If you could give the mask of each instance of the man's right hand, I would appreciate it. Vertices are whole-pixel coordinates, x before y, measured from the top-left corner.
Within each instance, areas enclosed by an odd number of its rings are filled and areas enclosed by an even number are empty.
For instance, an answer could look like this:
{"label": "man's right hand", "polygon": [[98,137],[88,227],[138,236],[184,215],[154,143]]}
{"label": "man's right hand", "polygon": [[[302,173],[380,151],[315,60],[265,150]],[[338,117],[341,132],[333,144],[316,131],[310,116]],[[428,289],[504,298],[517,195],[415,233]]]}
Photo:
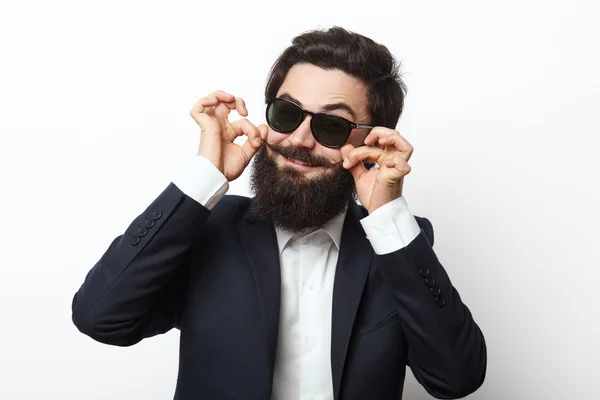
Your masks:
{"label": "man's right hand", "polygon": [[[248,113],[243,99],[221,91],[216,91],[199,100],[189,112],[201,129],[201,135],[198,153],[206,158],[221,171],[228,181],[232,181],[240,176],[256,152],[262,145],[262,138],[266,138],[268,129],[266,125],[261,125],[257,127],[245,118],[235,122],[231,123],[228,118],[230,111],[235,109],[241,116],[246,117]],[[233,142],[237,137],[243,135],[247,136],[247,140],[241,146]]]}

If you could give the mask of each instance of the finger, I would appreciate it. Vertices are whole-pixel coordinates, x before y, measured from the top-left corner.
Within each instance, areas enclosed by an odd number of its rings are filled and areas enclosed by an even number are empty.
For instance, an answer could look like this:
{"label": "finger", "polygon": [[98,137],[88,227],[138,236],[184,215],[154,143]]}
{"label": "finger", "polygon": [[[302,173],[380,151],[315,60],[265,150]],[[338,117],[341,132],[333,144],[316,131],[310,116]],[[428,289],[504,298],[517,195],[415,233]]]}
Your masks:
{"label": "finger", "polygon": [[340,151],[343,159],[345,159],[350,152],[356,148],[352,145],[353,144],[347,143],[345,145],[340,148]]}
{"label": "finger", "polygon": [[381,168],[380,172],[381,176],[380,182],[389,185],[395,185],[402,181],[406,175],[410,173],[411,169],[410,165],[401,157],[399,155],[397,158],[384,161],[385,166]]}
{"label": "finger", "polygon": [[268,127],[266,124],[260,124],[259,127],[260,135],[263,141],[266,141],[268,133],[269,128]]}
{"label": "finger", "polygon": [[246,107],[245,102],[242,98],[238,97],[235,97],[235,108],[239,115],[244,116],[244,117],[248,115],[248,112]]}
{"label": "finger", "polygon": [[379,140],[379,142],[386,147],[392,147],[398,150],[402,155],[405,161],[408,161],[411,157],[414,151],[414,147],[403,137],[399,133],[397,134],[389,135]]}
{"label": "finger", "polygon": [[221,90],[217,90],[213,92],[208,96],[213,96],[217,98],[220,102],[228,103],[232,103],[235,102],[235,96],[232,95]]}
{"label": "finger", "polygon": [[351,168],[358,163],[363,161],[367,161],[378,162],[379,159],[383,152],[383,150],[379,148],[371,146],[362,146],[349,151],[346,156],[343,164],[345,168]]}
{"label": "finger", "polygon": [[258,128],[246,120],[248,123],[239,125],[243,132],[248,138],[241,147],[245,154],[247,162],[256,154],[257,150],[261,147],[263,143],[261,139],[261,130],[264,130],[264,127]]}
{"label": "finger", "polygon": [[392,168],[399,172],[401,176],[407,175],[411,171],[411,167],[401,154],[397,153],[395,156],[385,161],[384,164],[387,167],[391,169]]}
{"label": "finger", "polygon": [[222,103],[228,105],[229,108],[234,109],[235,107],[235,101],[227,103],[222,101],[215,95],[211,94],[198,100],[193,107],[191,111],[192,115],[199,113],[207,112],[207,108],[213,107],[217,105]]}
{"label": "finger", "polygon": [[377,143],[379,139],[398,133],[397,131],[386,127],[377,126],[371,130],[367,136],[364,140],[364,143],[369,146],[373,146]]}
{"label": "finger", "polygon": [[214,115],[220,118],[224,119],[228,117],[231,110],[236,108],[235,107],[235,102],[231,103],[227,103],[219,102],[214,108]]}
{"label": "finger", "polygon": [[349,144],[345,144],[340,150],[344,160],[343,166],[350,171],[355,181],[357,181],[364,174],[368,172],[367,168],[366,168],[362,162],[357,162],[351,167],[349,163],[348,158],[356,149],[353,145]]}
{"label": "finger", "polygon": [[208,96],[200,99],[195,103],[190,112],[192,115],[205,112],[206,108],[215,106],[218,102],[217,98],[213,96]]}
{"label": "finger", "polygon": [[236,97],[231,94],[225,92],[221,90],[219,90],[212,93],[212,94],[219,102],[215,108],[215,115],[220,116],[218,117],[224,118],[228,116],[230,111],[236,109]]}
{"label": "finger", "polygon": [[200,127],[201,131],[209,130],[215,127],[216,122],[212,117],[212,106],[218,104],[218,99],[215,97],[205,97],[198,100],[195,104],[190,111],[191,116],[196,122]]}
{"label": "finger", "polygon": [[261,139],[261,133],[260,129],[253,124],[248,120],[244,118],[233,123],[232,126],[237,136],[246,135],[250,143],[258,149],[263,143]]}
{"label": "finger", "polygon": [[413,146],[401,135],[398,131],[383,127],[375,127],[365,139],[365,145],[374,145],[378,144],[384,148],[390,146],[405,153],[405,160],[409,160],[414,150]]}

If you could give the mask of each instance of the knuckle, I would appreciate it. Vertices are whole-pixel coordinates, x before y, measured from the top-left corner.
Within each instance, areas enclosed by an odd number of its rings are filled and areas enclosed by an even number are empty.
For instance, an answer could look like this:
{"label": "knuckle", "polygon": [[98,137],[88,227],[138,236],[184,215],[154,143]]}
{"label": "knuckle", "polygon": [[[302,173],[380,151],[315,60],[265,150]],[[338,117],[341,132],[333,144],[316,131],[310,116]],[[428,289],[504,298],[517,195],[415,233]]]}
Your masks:
{"label": "knuckle", "polygon": [[239,121],[241,121],[241,123],[245,128],[250,129],[252,130],[257,129],[247,118],[243,118]]}
{"label": "knuckle", "polygon": [[225,97],[235,97],[229,93],[226,92],[222,90],[219,90],[212,93],[213,97],[214,97],[217,99]]}

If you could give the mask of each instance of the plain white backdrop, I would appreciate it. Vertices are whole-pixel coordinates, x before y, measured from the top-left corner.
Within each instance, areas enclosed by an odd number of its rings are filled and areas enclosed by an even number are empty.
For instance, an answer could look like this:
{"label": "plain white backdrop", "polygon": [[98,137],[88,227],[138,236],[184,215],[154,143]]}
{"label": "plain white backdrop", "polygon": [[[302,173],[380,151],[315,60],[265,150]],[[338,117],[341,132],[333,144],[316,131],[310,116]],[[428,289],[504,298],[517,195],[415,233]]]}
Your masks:
{"label": "plain white backdrop", "polygon": [[[188,112],[198,98],[218,88],[245,98],[251,122],[264,123],[263,89],[269,67],[294,36],[307,30],[339,25],[364,34],[384,44],[402,61],[408,96],[398,130],[415,146],[404,194],[414,214],[429,217],[436,231],[436,252],[485,335],[488,347],[488,375],[483,387],[469,398],[486,400],[597,399],[600,376],[600,202],[599,198],[600,74],[598,7],[594,1],[372,1],[362,2],[191,1],[181,2],[127,1],[87,2],[61,0],[4,2],[0,6],[0,212],[0,399],[171,399],[175,389],[179,335],[176,330],[125,349],[100,344],[79,333],[71,322],[71,299],[86,274],[108,246],[161,191],[197,149],[199,131]],[[430,399],[408,371],[404,399]],[[249,194],[247,173],[231,185],[230,193]]]}

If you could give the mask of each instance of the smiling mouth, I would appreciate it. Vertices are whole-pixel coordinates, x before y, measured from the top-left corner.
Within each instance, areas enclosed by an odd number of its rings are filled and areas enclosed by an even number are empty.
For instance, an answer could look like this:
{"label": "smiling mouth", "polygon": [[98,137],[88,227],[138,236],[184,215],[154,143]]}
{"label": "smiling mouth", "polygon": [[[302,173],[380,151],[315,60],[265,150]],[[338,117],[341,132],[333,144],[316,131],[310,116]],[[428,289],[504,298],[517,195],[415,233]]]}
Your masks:
{"label": "smiling mouth", "polygon": [[295,166],[300,166],[306,168],[313,168],[316,167],[305,162],[300,161],[295,159],[291,159],[281,155],[285,163],[294,165]]}

